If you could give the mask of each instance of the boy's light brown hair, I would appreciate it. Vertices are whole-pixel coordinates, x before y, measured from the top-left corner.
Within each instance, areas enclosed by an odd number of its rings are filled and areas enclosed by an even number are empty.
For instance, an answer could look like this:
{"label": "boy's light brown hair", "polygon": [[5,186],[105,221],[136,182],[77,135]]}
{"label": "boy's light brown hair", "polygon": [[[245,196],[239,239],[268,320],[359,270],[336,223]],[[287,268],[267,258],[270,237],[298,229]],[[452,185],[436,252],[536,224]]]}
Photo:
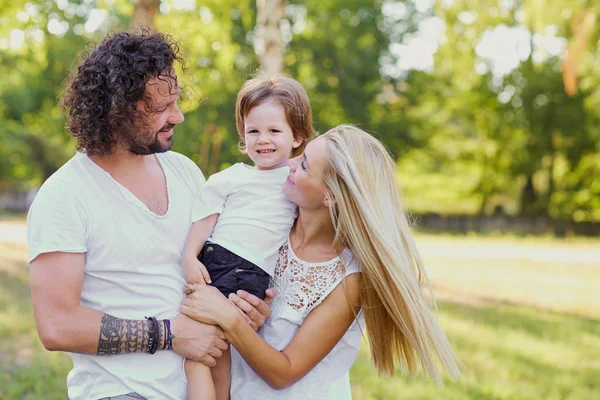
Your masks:
{"label": "boy's light brown hair", "polygon": [[236,104],[236,126],[241,140],[239,150],[245,153],[244,131],[245,119],[251,109],[271,99],[282,105],[285,111],[287,121],[294,135],[294,139],[302,142],[297,148],[292,150],[291,157],[295,157],[301,154],[309,140],[316,136],[312,123],[312,112],[308,97],[304,89],[300,83],[289,77],[281,75],[270,78],[256,78],[246,81],[238,93]]}

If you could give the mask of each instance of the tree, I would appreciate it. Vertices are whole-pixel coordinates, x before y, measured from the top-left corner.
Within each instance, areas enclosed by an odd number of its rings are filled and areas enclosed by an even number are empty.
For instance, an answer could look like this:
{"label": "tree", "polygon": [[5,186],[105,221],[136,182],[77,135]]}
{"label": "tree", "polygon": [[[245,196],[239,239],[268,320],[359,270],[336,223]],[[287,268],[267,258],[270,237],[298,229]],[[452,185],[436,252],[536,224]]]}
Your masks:
{"label": "tree", "polygon": [[134,9],[132,19],[132,25],[134,29],[138,29],[144,27],[152,31],[154,30],[154,16],[157,14],[160,3],[160,0],[133,0]]}
{"label": "tree", "polygon": [[283,67],[284,45],[280,29],[280,25],[284,12],[284,0],[257,0],[257,16],[256,29],[255,50],[260,60],[262,72],[267,76],[274,76],[281,73]]}

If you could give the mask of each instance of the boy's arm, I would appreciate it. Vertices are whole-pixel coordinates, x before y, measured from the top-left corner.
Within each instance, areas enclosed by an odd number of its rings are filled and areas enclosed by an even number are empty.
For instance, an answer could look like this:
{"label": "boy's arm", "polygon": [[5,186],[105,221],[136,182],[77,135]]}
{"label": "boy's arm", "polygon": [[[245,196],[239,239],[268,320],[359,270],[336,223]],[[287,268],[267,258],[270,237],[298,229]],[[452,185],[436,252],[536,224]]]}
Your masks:
{"label": "boy's arm", "polygon": [[197,258],[206,242],[212,233],[218,219],[219,214],[215,213],[193,223],[190,230],[184,249],[182,256],[182,265],[185,278],[188,283],[211,283],[210,277],[204,265]]}
{"label": "boy's arm", "polygon": [[183,258],[197,258],[202,248],[212,233],[218,219],[219,214],[215,213],[193,223],[190,230],[184,249],[183,254]]}

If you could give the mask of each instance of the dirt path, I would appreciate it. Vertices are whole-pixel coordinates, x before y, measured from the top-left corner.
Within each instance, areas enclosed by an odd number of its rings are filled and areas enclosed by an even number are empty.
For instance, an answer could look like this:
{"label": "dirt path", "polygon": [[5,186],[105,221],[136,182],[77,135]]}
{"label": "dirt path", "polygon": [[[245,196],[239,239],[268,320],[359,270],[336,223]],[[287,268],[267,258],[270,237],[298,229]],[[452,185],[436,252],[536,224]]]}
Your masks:
{"label": "dirt path", "polygon": [[[482,299],[532,305],[557,311],[572,312],[600,318],[600,298],[596,295],[600,290],[600,241],[587,240],[571,242],[549,239],[503,238],[421,235],[416,239],[419,250],[425,262],[427,272],[438,299],[469,303]],[[22,272],[27,253],[26,240],[26,226],[23,220],[0,220],[0,270],[7,272]]]}
{"label": "dirt path", "polygon": [[0,242],[13,243],[21,245],[26,245],[26,226],[24,221],[18,220],[15,221],[10,220],[6,221],[0,221]]}
{"label": "dirt path", "polygon": [[[488,238],[472,237],[474,238],[423,236],[419,236],[417,240],[417,246],[422,255],[429,257],[476,258],[489,258],[505,260],[525,259],[533,261],[557,263],[555,262],[579,263],[600,265],[600,242],[596,242],[572,244],[566,242],[560,243],[553,241],[535,241]],[[0,221],[0,242],[11,243],[18,245],[26,245],[26,226],[24,221],[20,220],[12,221]]]}

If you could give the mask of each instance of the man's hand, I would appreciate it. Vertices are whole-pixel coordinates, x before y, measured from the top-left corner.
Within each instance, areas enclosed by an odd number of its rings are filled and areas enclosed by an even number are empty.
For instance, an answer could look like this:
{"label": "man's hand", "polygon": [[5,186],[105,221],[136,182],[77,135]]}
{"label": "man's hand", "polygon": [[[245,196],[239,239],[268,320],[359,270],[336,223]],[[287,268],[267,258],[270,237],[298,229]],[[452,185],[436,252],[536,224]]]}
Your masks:
{"label": "man's hand", "polygon": [[270,307],[273,299],[277,294],[277,289],[273,288],[266,289],[266,296],[264,301],[257,297],[243,290],[238,290],[237,294],[230,294],[229,298],[249,319],[249,323],[254,330],[257,330],[264,325],[265,321],[270,315],[271,309]]}
{"label": "man's hand", "polygon": [[171,331],[175,337],[173,340],[173,349],[177,354],[195,361],[198,361],[212,368],[216,363],[216,358],[219,358],[228,347],[223,331],[217,326],[200,323],[182,314],[179,314],[171,320]]}

